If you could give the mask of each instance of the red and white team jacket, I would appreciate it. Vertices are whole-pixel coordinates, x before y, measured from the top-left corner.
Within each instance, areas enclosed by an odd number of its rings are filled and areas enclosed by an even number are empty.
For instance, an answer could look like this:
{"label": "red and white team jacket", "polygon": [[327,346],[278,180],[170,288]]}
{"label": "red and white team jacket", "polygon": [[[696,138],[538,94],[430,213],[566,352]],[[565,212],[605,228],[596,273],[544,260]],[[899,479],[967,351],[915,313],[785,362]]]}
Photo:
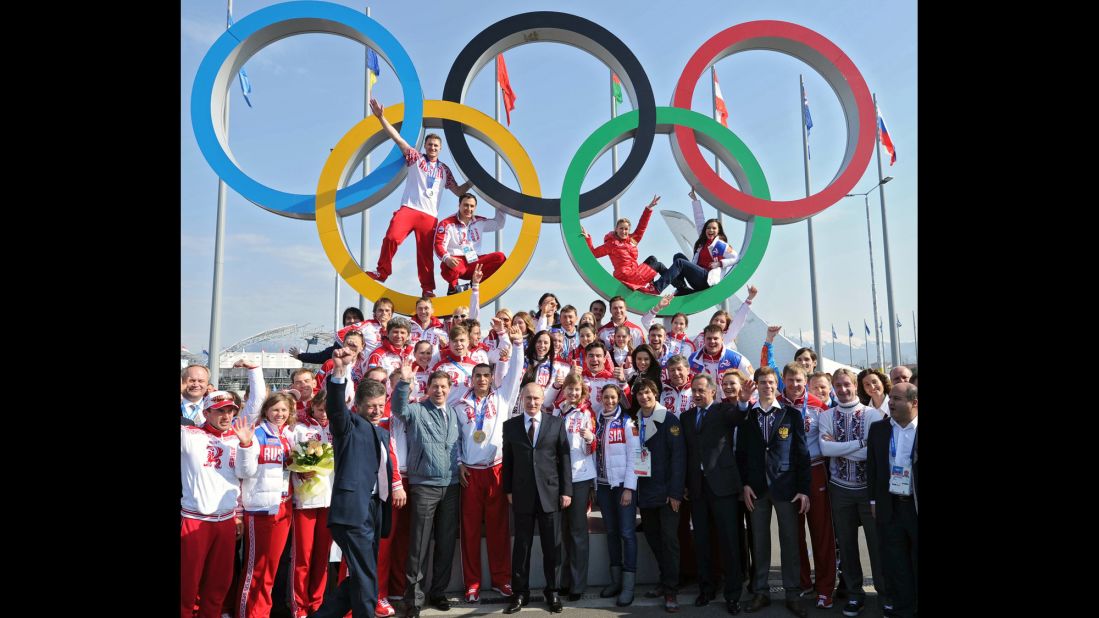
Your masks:
{"label": "red and white team jacket", "polygon": [[819,417],[826,409],[823,402],[817,397],[803,388],[801,397],[790,399],[785,392],[780,392],[777,398],[780,403],[793,407],[802,413],[807,444],[811,464],[822,462],[826,459],[823,455],[820,448],[820,438]]}
{"label": "red and white team jacket", "polygon": [[341,343],[344,339],[345,335],[352,330],[358,330],[363,334],[365,342],[365,346],[362,352],[363,356],[369,356],[385,339],[385,328],[381,323],[373,319],[363,321],[354,323],[343,328],[337,331],[337,337]]}
{"label": "red and white team jacket", "polygon": [[594,441],[589,444],[581,436],[581,430],[587,428],[594,434],[596,430],[596,424],[595,415],[587,401],[582,401],[578,408],[564,402],[554,408],[552,414],[564,419],[567,437],[569,443],[572,478],[573,483],[594,479],[596,475],[596,465],[594,457],[596,445]]}
{"label": "red and white team jacket", "polygon": [[414,360],[413,356],[414,344],[408,344],[402,349],[398,349],[390,342],[386,340],[369,356],[366,364],[368,368],[371,367],[381,367],[386,370],[387,375],[391,375],[393,371],[400,369],[405,359],[410,359]]}
{"label": "red and white team jacket", "polygon": [[693,375],[690,375],[682,387],[677,389],[669,382],[665,381],[659,399],[659,403],[663,406],[678,419],[682,413],[689,409],[693,406],[691,386]]}
{"label": "red and white team jacket", "polygon": [[496,209],[495,218],[491,219],[481,216],[474,215],[469,224],[465,224],[460,221],[457,213],[440,221],[436,231],[434,245],[436,255],[441,259],[447,256],[464,257],[465,253],[464,249],[467,245],[473,249],[478,256],[482,255],[481,241],[486,233],[503,229],[506,221],[503,209]]}
{"label": "red and white team jacket", "polygon": [[752,373],[750,364],[747,357],[733,350],[723,346],[722,350],[714,355],[710,355],[702,348],[688,359],[691,372],[695,375],[705,373],[711,376],[716,384],[720,385],[722,373],[727,369],[736,368],[749,375]]}
{"label": "red and white team jacket", "polygon": [[[507,363],[497,363],[494,382],[501,384],[501,388],[491,389],[484,399],[477,399],[472,388],[463,388],[457,402],[452,405],[458,416],[460,434],[458,461],[468,467],[478,469],[486,469],[502,463],[502,433],[504,421],[508,420],[510,413],[518,395],[522,376],[522,357],[514,354]],[[484,414],[481,429],[485,434],[485,439],[479,443],[473,438],[477,428],[477,412]]]}
{"label": "red and white team jacket", "polygon": [[[613,347],[613,338],[615,330],[618,327],[611,321],[599,328],[597,332],[597,337],[604,342],[608,349]],[[646,341],[645,333],[641,327],[627,319],[622,323],[629,328],[633,346],[637,347]]]}
{"label": "red and white team jacket", "polygon": [[[290,445],[292,450],[299,444],[315,440],[331,446],[333,442],[330,425],[327,421],[323,424],[306,414],[299,412],[298,421],[291,431],[292,437]],[[293,505],[295,509],[325,508],[330,506],[334,474],[321,476],[323,490],[313,497],[303,500],[297,492],[303,481],[298,473],[291,473],[291,482],[294,488],[293,499]]]}
{"label": "red and white team jacket", "polygon": [[488,345],[485,341],[481,341],[476,345],[471,347],[469,351],[469,356],[478,364],[482,363],[489,364],[498,362],[500,353],[497,347]]}
{"label": "red and white team jacket", "polygon": [[450,376],[451,386],[447,400],[447,404],[456,405],[465,391],[471,388],[472,371],[477,362],[468,354],[461,358],[456,358],[449,349],[442,349],[439,354],[439,360],[432,366],[431,371],[444,371]]}
{"label": "red and white team jacket", "polygon": [[431,320],[426,327],[422,326],[415,318],[411,320],[412,327],[410,335],[410,344],[414,345],[421,340],[427,340],[432,344],[434,353],[447,345],[449,341],[445,327],[437,316],[432,316]]}
{"label": "red and white team jacket", "polygon": [[259,448],[255,439],[248,448],[241,448],[237,436],[233,431],[219,432],[207,423],[202,426],[181,426],[181,481],[182,485],[181,516],[197,520],[216,522],[224,521],[236,516],[241,490],[240,481],[243,471],[243,464],[240,453],[248,450],[255,451]]}
{"label": "red and white team jacket", "polygon": [[585,364],[581,379],[588,385],[590,391],[589,398],[589,404],[596,415],[602,414],[604,407],[601,400],[601,393],[604,386],[608,384],[617,384],[623,391],[628,398],[629,393],[629,389],[627,384],[615,378],[612,371],[605,369],[593,375]]}

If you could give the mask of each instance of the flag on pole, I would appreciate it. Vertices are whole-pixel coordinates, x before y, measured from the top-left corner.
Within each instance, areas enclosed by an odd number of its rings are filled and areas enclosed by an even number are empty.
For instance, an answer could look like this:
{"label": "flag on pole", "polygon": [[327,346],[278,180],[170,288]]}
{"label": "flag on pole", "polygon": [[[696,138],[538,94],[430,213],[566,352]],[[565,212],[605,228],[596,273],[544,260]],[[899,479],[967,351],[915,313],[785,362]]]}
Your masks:
{"label": "flag on pole", "polygon": [[[813,122],[811,116],[807,96],[807,91],[802,86],[803,100],[803,112],[804,122],[806,129],[806,136],[808,137],[813,126]],[[806,144],[807,154],[809,159],[811,159],[811,153],[807,139]]]}
{"label": "flag on pole", "polygon": [[370,86],[373,87],[380,75],[380,67],[377,54],[371,49],[367,49],[367,61],[368,77]]}
{"label": "flag on pole", "polygon": [[729,115],[727,109],[727,107],[720,88],[716,72],[715,70],[713,73],[713,88],[715,100],[715,106],[720,118],[719,119],[723,126],[728,127],[727,119]]}
{"label": "flag on pole", "polygon": [[885,124],[883,117],[879,109],[877,109],[877,117],[879,133],[879,139],[881,146],[883,146],[890,155],[890,166],[894,165],[896,158],[895,148]]}
{"label": "flag on pole", "polygon": [[849,337],[853,337],[853,331],[851,327],[850,323],[848,323]]}
{"label": "flag on pole", "polygon": [[897,328],[901,328],[902,326],[902,324],[899,318],[899,315],[897,315],[896,318],[896,324]]}
{"label": "flag on pole", "polygon": [[864,325],[865,333],[868,337],[871,333],[870,329],[865,319],[864,320]]}
{"label": "flag on pole", "polygon": [[517,98],[511,86],[509,77],[503,55],[499,54],[497,58],[497,80],[500,86],[502,96],[506,113],[508,126],[510,126],[510,112],[515,109],[515,102]]}
{"label": "flag on pole", "polygon": [[[242,93],[247,105],[251,108],[252,106],[249,96],[252,92],[250,81],[244,68],[242,67],[238,74],[240,84]],[[227,28],[233,27],[234,22],[231,12],[231,7],[227,7]]]}
{"label": "flag on pole", "polygon": [[623,100],[622,85],[617,75],[612,72],[612,95],[617,103],[621,104]]}
{"label": "flag on pole", "polygon": [[832,324],[832,336],[833,340],[837,339],[838,337],[834,327],[834,324]]}

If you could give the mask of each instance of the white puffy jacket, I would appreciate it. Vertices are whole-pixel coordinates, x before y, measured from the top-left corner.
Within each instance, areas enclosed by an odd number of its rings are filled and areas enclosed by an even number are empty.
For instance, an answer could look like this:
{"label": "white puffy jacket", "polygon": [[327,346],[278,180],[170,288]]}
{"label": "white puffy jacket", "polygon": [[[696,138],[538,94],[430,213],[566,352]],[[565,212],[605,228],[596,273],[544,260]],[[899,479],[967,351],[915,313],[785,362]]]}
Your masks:
{"label": "white puffy jacket", "polygon": [[606,425],[601,437],[597,437],[597,457],[598,482],[609,484],[612,488],[622,486],[631,490],[636,490],[637,482],[634,466],[635,451],[639,448],[639,430],[633,420],[618,407],[613,417],[597,416],[599,427]]}

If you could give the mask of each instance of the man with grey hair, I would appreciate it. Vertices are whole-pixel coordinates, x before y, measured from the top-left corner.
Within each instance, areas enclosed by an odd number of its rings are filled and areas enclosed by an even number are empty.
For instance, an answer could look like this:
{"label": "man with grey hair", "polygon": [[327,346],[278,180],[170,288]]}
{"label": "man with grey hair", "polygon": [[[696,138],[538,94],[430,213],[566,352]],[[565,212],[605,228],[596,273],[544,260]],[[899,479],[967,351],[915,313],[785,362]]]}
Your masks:
{"label": "man with grey hair", "polygon": [[[733,429],[741,425],[746,415],[735,405],[715,401],[717,390],[715,380],[708,374],[699,374],[691,383],[694,406],[680,416],[685,439],[687,454],[687,493],[690,497],[691,517],[694,527],[694,541],[698,568],[699,594],[695,601],[695,606],[706,606],[715,596],[715,577],[709,549],[714,542],[721,548],[726,573],[724,591],[727,611],[735,615],[739,613],[743,582],[740,566],[740,551],[736,523],[739,519],[737,497],[743,485],[733,448]],[[712,515],[717,527],[718,539],[712,539],[708,518]]]}
{"label": "man with grey hair", "polygon": [[410,358],[404,358],[400,367],[400,380],[395,387],[391,400],[391,412],[404,424],[407,433],[410,524],[409,555],[406,569],[407,585],[403,601],[405,616],[419,616],[425,597],[422,584],[430,541],[435,540],[435,552],[428,603],[441,611],[448,611],[451,606],[444,593],[450,579],[459,521],[459,474],[458,470],[460,426],[457,412],[447,401],[451,385],[450,376],[444,371],[433,372],[428,379],[427,398],[418,404],[409,402],[410,383],[416,378]]}
{"label": "man with grey hair", "polygon": [[899,383],[905,383],[910,382],[913,375],[913,372],[907,366],[899,365],[892,368],[889,375],[891,383],[895,385]]}

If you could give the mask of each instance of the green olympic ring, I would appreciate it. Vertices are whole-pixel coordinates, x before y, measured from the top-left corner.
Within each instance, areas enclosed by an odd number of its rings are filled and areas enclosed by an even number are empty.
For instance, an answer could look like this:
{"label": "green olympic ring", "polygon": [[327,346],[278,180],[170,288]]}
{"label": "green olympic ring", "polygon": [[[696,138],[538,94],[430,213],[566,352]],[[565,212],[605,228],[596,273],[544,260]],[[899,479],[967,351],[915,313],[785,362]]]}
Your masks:
{"label": "green olympic ring", "polygon": [[[638,127],[638,111],[634,110],[608,121],[593,132],[577,150],[566,171],[560,198],[561,231],[566,250],[577,271],[594,290],[607,298],[619,295],[625,298],[627,308],[638,313],[646,313],[659,302],[661,297],[631,289],[608,273],[589,249],[581,231],[579,211],[580,189],[590,168],[600,156],[616,144],[628,138]],[[758,161],[741,139],[714,119],[692,110],[660,106],[657,110],[657,133],[672,134],[674,125],[693,129],[711,151],[720,146],[730,153],[743,170],[748,182],[745,192],[757,198],[770,199],[769,187]],[[772,228],[772,218],[754,216],[748,221],[747,245],[740,260],[719,283],[705,290],[674,298],[662,315],[671,315],[677,312],[693,314],[718,304],[730,296],[745,283],[758,267],[766,251]]]}

